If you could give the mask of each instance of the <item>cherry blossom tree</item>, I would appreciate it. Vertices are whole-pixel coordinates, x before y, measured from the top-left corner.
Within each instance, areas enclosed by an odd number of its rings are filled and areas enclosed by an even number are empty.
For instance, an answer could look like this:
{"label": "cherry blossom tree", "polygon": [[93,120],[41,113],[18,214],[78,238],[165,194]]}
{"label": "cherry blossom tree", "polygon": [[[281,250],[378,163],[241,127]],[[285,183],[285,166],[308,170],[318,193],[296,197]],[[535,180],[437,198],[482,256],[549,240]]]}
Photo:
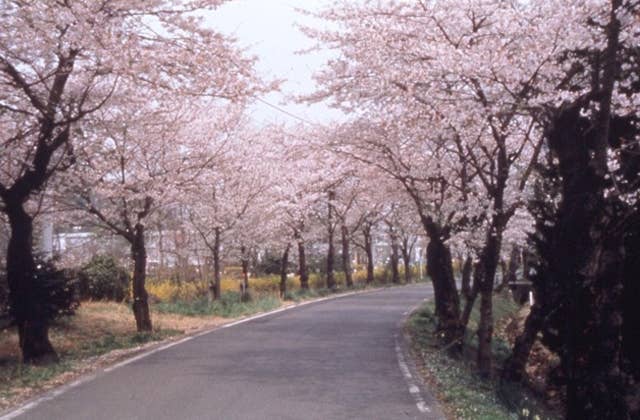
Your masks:
{"label": "cherry blossom tree", "polygon": [[[326,70],[317,76],[322,87],[311,99],[333,98],[337,106],[380,119],[389,142],[389,129],[401,117],[405,124],[390,135],[400,137],[390,153],[383,141],[380,146],[382,157],[395,152],[396,165],[406,166],[411,140],[426,135],[433,144],[428,152],[416,144],[413,159],[420,159],[420,155],[432,157],[435,150],[439,156],[441,172],[424,176],[443,185],[451,178],[444,171],[459,172],[456,196],[448,196],[448,205],[471,205],[469,189],[482,200],[472,204],[490,211],[470,215],[468,210],[455,212],[461,220],[480,217],[486,233],[479,257],[482,275],[477,277],[481,299],[478,363],[485,375],[490,371],[491,313],[491,295],[505,227],[516,210],[524,204],[522,196],[542,145],[534,116],[526,113],[533,95],[557,74],[557,66],[552,65],[561,37],[574,28],[571,21],[560,24],[559,19],[545,20],[551,10],[548,5],[495,2],[470,2],[463,4],[445,2],[382,2],[377,4],[347,5],[343,3],[319,15],[342,26],[342,31],[306,31],[322,42],[340,50],[342,57],[330,62]],[[432,223],[433,214],[422,218],[429,228],[432,250],[439,241],[451,241],[451,229]],[[451,268],[446,268],[438,277],[452,279]],[[528,36],[530,30],[540,35],[535,38]]]}
{"label": "cherry blossom tree", "polygon": [[[277,161],[279,149],[272,142],[278,130],[270,129],[256,130],[239,109],[235,118],[228,118],[215,130],[205,129],[204,134],[207,140],[198,148],[209,151],[204,155],[215,156],[198,174],[191,185],[184,190],[183,201],[189,210],[189,219],[192,227],[196,230],[212,256],[214,277],[209,284],[209,296],[211,300],[220,298],[221,262],[223,249],[229,257],[233,248],[242,264],[244,277],[243,290],[248,292],[249,260],[249,253],[254,250],[269,236],[275,222],[271,190],[276,184],[274,178],[278,171],[273,167]],[[202,122],[206,126],[210,123],[207,119]]]}
{"label": "cherry blossom tree", "polygon": [[[377,155],[357,150],[353,141],[345,153],[382,168],[415,191],[418,180],[431,179],[449,187],[439,189],[444,196],[444,219],[440,219],[421,194],[413,194],[419,210],[421,200],[429,211],[421,211],[422,222],[439,221],[428,230],[431,248],[440,241],[451,244],[459,227],[464,238],[469,223],[485,231],[479,246],[468,246],[478,239],[466,240],[468,248],[477,250],[476,288],[468,295],[471,303],[476,292],[481,296],[478,361],[481,373],[488,376],[491,370],[492,294],[495,274],[506,234],[516,231],[507,227],[531,196],[531,179],[547,136],[551,150],[560,161],[563,181],[585,186],[574,177],[580,162],[589,161],[582,173],[597,190],[590,190],[594,210],[604,208],[603,195],[616,194],[620,187],[606,190],[603,180],[614,179],[607,166],[623,153],[608,151],[612,132],[628,141],[633,130],[620,121],[616,127],[613,109],[620,109],[615,117],[623,119],[638,109],[632,74],[635,64],[632,44],[638,39],[637,2],[620,0],[587,2],[567,1],[526,2],[478,1],[397,2],[391,1],[358,3],[336,2],[336,6],[318,15],[335,24],[331,30],[305,29],[308,34],[341,53],[316,77],[322,87],[309,99],[316,100],[331,98],[336,105],[357,114],[384,135],[367,134],[369,138],[380,138]],[[570,418],[603,417],[572,409],[598,398],[586,387],[580,388],[581,380],[572,384]],[[404,175],[415,159],[437,156],[430,170],[411,176]],[[578,263],[573,273],[582,273],[587,265],[605,272],[614,259],[586,259]],[[580,150],[564,140],[581,136],[588,145],[581,161],[576,154]],[[604,293],[609,306],[621,308],[618,292]],[[560,215],[588,214],[567,202]],[[602,234],[579,241],[587,247],[604,242]],[[518,217],[521,229],[531,230],[531,217]],[[593,135],[578,134],[579,121],[592,128]],[[615,353],[621,350],[620,341],[604,339]],[[432,143],[427,149],[419,147],[424,136]],[[582,331],[579,318],[574,318],[576,330]],[[621,402],[615,410],[625,418]],[[596,317],[593,322],[601,326],[607,322]],[[634,200],[627,191],[624,205]],[[575,226],[561,216],[564,226]],[[434,227],[445,227],[446,237]],[[619,331],[613,326],[601,330]],[[578,289],[583,282],[575,278]],[[421,150],[412,156],[410,149]],[[436,306],[440,299],[436,288]],[[586,255],[597,255],[585,249]]]}
{"label": "cherry blossom tree", "polygon": [[75,163],[80,138],[91,138],[77,135],[87,117],[106,106],[121,82],[128,79],[152,89],[167,92],[178,90],[188,94],[221,96],[232,98],[244,95],[253,90],[252,60],[244,58],[229,39],[201,26],[195,12],[216,9],[220,1],[103,1],[43,2],[25,1],[2,1],[0,48],[0,82],[4,89],[0,100],[2,137],[0,192],[4,213],[8,216],[12,232],[7,254],[11,309],[18,328],[24,361],[33,362],[51,360],[57,358],[48,338],[48,322],[42,317],[36,300],[37,286],[33,281],[35,269],[32,250],[33,218],[29,208],[32,199],[54,181],[57,174],[70,168]]}

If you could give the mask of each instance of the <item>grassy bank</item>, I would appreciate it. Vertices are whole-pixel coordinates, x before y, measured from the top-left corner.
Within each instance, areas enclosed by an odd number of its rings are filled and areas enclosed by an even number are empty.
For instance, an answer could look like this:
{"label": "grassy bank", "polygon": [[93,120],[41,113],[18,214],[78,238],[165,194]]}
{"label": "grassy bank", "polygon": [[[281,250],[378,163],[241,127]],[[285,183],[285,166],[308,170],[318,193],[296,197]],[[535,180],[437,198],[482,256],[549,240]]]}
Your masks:
{"label": "grassy bank", "polygon": [[225,318],[235,318],[272,310],[281,306],[282,302],[278,297],[272,294],[252,294],[252,298],[247,301],[242,301],[240,292],[228,292],[223,294],[219,300],[211,302],[205,297],[201,297],[193,300],[176,300],[169,302],[161,302],[153,305],[153,307],[158,313],[165,314],[175,314],[193,317],[208,316],[215,316]]}
{"label": "grassy bank", "polygon": [[60,358],[60,363],[46,366],[30,366],[21,363],[17,335],[14,329],[0,330],[0,409],[5,409],[37,393],[67,382],[79,375],[118,360],[136,349],[149,343],[162,340],[202,328],[222,324],[225,319],[215,316],[205,316],[196,318],[153,311],[154,332],[150,333],[137,333],[129,305],[107,302],[84,302],[74,316],[61,318],[54,323],[50,331],[50,339]]}
{"label": "grassy bank", "polygon": [[[476,331],[479,317],[478,311],[475,307],[470,320],[462,358],[451,358],[435,337],[436,318],[434,314],[435,308],[432,301],[425,304],[410,317],[407,327],[412,339],[413,348],[425,377],[444,406],[449,418],[476,420],[554,419],[559,418],[528,390],[522,387],[512,386],[508,389],[501,387],[497,378],[486,380],[477,375],[475,367],[475,351],[477,347]],[[501,326],[510,321],[517,313],[519,308],[507,295],[495,295],[494,300],[494,315],[496,331],[492,345],[496,368],[500,367],[510,352],[510,347],[505,337],[500,336]]]}

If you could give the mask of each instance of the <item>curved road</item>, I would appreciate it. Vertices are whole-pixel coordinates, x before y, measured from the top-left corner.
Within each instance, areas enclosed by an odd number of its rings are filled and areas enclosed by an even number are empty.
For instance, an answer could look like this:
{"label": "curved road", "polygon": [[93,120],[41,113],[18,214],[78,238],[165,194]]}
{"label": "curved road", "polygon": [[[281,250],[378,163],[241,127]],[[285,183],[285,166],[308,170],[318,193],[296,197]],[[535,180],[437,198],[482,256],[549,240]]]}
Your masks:
{"label": "curved road", "polygon": [[408,312],[431,294],[431,289],[424,284],[346,296],[297,307],[213,331],[101,373],[92,379],[35,401],[19,410],[0,418],[85,420],[118,419],[214,419],[235,420],[264,419],[368,419],[438,419],[443,418],[433,399],[419,382],[406,354],[401,325]]}

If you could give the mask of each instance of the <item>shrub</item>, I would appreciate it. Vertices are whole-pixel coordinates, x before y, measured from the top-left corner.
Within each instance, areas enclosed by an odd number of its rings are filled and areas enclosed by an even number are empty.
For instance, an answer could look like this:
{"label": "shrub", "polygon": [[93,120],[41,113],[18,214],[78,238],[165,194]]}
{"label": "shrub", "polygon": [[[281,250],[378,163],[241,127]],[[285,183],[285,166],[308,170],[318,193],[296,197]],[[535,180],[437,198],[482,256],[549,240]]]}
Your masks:
{"label": "shrub", "polygon": [[78,273],[80,296],[83,299],[122,301],[127,298],[130,279],[127,271],[116,262],[112,257],[106,256],[94,256],[86,265],[82,267]]}
{"label": "shrub", "polygon": [[42,317],[50,321],[62,316],[73,315],[80,304],[78,293],[78,285],[76,279],[67,271],[56,268],[55,259],[45,259],[39,255],[35,257],[36,267],[35,298],[38,307],[43,308]]}

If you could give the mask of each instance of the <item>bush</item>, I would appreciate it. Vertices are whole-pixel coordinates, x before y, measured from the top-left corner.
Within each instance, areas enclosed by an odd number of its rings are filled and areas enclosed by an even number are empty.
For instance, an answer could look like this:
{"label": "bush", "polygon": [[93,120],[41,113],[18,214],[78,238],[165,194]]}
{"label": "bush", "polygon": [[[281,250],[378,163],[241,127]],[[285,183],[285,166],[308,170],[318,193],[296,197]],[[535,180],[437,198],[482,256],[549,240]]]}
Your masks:
{"label": "bush", "polygon": [[127,271],[116,262],[112,257],[106,256],[94,256],[86,265],[82,267],[78,273],[80,295],[81,299],[106,300],[121,302],[127,298],[130,281]]}
{"label": "bush", "polygon": [[36,265],[35,299],[39,307],[43,309],[42,316],[48,320],[53,320],[61,316],[73,315],[80,304],[78,293],[78,285],[76,279],[67,271],[58,269],[55,264],[55,260],[51,259],[45,259],[37,255],[35,259]]}

